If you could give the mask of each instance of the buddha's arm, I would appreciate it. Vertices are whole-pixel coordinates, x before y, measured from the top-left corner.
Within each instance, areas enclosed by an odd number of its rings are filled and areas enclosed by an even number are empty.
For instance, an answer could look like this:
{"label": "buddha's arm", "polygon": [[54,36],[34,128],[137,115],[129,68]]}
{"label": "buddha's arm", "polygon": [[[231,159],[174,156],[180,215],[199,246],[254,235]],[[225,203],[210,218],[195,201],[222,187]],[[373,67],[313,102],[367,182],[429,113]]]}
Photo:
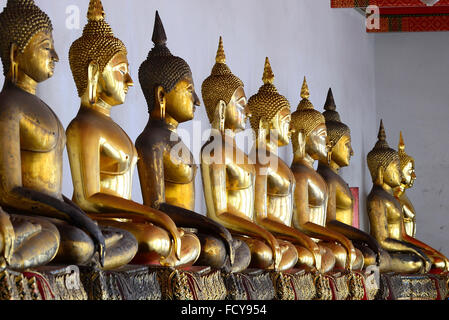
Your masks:
{"label": "buddha's arm", "polygon": [[[228,230],[216,222],[198,213],[179,207],[171,205],[165,202],[164,158],[163,151],[160,147],[155,147],[149,152],[142,151],[137,148],[139,153],[138,169],[144,204],[144,205],[159,209],[168,215],[175,223],[178,227],[192,227],[203,233],[216,235],[224,240],[232,264],[234,260],[234,255],[232,243],[232,236]],[[165,161],[169,161],[167,158]]]}
{"label": "buddha's arm", "polygon": [[370,221],[370,229],[373,236],[379,243],[383,249],[393,252],[409,252],[417,255],[427,262],[429,261],[428,257],[417,247],[407,242],[403,241],[402,236],[402,232],[403,231],[399,230],[400,237],[395,239],[391,237],[389,232],[387,229],[388,224],[387,219],[387,209],[384,205],[382,200],[376,199],[368,199],[367,208]]}
{"label": "buddha's arm", "polygon": [[330,229],[309,221],[309,216],[308,183],[307,178],[301,178],[296,181],[296,184],[294,200],[296,205],[296,209],[293,216],[293,221],[295,226],[310,237],[316,238],[328,241],[335,241],[341,243],[348,253],[347,258],[347,266],[352,269],[351,261],[355,261],[356,251],[351,241],[343,235]]}
{"label": "buddha's arm", "polygon": [[42,192],[22,186],[22,176],[20,142],[20,115],[12,115],[11,118],[7,117],[8,121],[0,121],[0,171],[2,178],[0,185],[0,196],[4,207],[8,207],[20,210],[32,212],[42,216],[61,219],[69,222],[90,234],[94,239],[100,254],[100,263],[103,263],[105,245],[103,236],[98,226],[83,212],[74,208],[57,198],[48,195]]}
{"label": "buddha's arm", "polygon": [[300,231],[286,225],[280,221],[276,221],[275,217],[269,217],[267,211],[267,201],[268,197],[267,192],[267,175],[263,174],[257,174],[255,185],[255,215],[257,223],[268,230],[273,233],[279,238],[290,241],[294,243],[302,246],[309,250],[313,254],[315,261],[315,266],[319,271],[321,268],[321,255],[319,246],[309,237]]}
{"label": "buddha's arm", "polygon": [[159,146],[154,146],[151,151],[147,152],[137,148],[139,159],[137,163],[140,182],[144,204],[153,208],[158,208],[161,203],[165,202],[165,186],[164,175],[163,152]]}
{"label": "buddha's arm", "polygon": [[326,227],[334,231],[342,234],[352,240],[360,241],[365,243],[376,253],[378,258],[380,257],[380,251],[381,249],[379,243],[369,234],[350,225],[341,222],[336,219],[337,199],[336,192],[337,194],[336,185],[333,183],[328,183],[328,189],[329,193],[326,220]]}
{"label": "buddha's arm", "polygon": [[263,228],[251,221],[245,218],[235,210],[232,209],[232,204],[228,203],[226,184],[226,166],[223,162],[216,164],[202,158],[202,162],[201,165],[204,183],[205,197],[210,199],[213,204],[213,212],[209,212],[213,218],[217,220],[230,230],[247,235],[251,237],[260,238],[264,240],[270,245],[272,249],[276,267],[278,266],[281,260],[281,250],[278,242],[272,234]]}
{"label": "buddha's arm", "polygon": [[416,215],[414,211],[409,209],[407,205],[403,205],[402,208],[403,206],[403,212],[406,218],[408,218],[408,219],[413,221],[416,217]]}
{"label": "buddha's arm", "polygon": [[[86,200],[90,202],[100,212],[99,217],[108,218],[129,218],[144,221],[150,221],[164,228],[173,237],[176,256],[180,259],[181,242],[181,238],[175,223],[164,213],[152,208],[142,205],[130,200],[101,192],[100,179],[100,138],[91,130],[81,130],[77,124],[72,124],[67,131],[67,135],[68,155],[71,163],[71,167],[79,166],[79,172],[74,174],[75,179],[74,183],[80,186]],[[95,214],[90,216],[95,218]]]}

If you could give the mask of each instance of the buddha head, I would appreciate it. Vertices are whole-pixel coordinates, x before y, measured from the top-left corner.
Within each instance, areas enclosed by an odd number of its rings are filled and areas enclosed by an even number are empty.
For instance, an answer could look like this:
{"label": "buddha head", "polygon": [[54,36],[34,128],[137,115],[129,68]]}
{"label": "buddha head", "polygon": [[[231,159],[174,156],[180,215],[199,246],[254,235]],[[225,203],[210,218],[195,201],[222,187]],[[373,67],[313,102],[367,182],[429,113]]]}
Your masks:
{"label": "buddha head", "polygon": [[146,60],[142,63],[139,69],[139,78],[140,84],[148,105],[150,117],[164,119],[169,116],[179,123],[192,120],[194,116],[195,106],[199,106],[200,102],[195,90],[191,70],[189,66],[182,58],[172,55],[166,45],[167,39],[163,25],[157,10],[152,39],[154,46],[149,53]]}
{"label": "buddha head", "polygon": [[105,15],[102,4],[100,0],[91,0],[87,14],[88,22],[84,28],[82,36],[74,42],[70,48],[69,55],[69,59],[70,65],[79,96],[83,98],[88,98],[90,104],[94,104],[100,100],[111,106],[119,105],[124,103],[128,89],[133,83],[129,73],[129,67],[126,48],[122,41],[115,37],[110,26],[105,20]]}
{"label": "buddha head", "polygon": [[252,128],[260,142],[270,140],[276,142],[278,146],[284,146],[289,144],[291,135],[290,126],[291,119],[290,106],[289,102],[285,97],[278,93],[277,89],[274,85],[274,75],[268,57],[265,59],[265,66],[263,76],[263,85],[259,88],[258,92],[249,99],[248,104],[249,109],[252,115],[250,122]]}
{"label": "buddha head", "polygon": [[47,80],[53,75],[55,64],[59,59],[54,48],[54,44],[52,34],[52,24],[49,18],[40,8],[35,5],[34,0],[8,0],[7,4],[0,16],[0,55],[3,65],[3,71],[6,78],[15,83],[21,78],[25,78],[37,83]]}
{"label": "buddha head", "polygon": [[329,144],[330,157],[333,162],[340,167],[344,167],[349,165],[350,159],[353,155],[353,150],[351,144],[351,139],[350,130],[348,126],[341,122],[340,116],[336,109],[336,107],[331,87],[328,92],[328,95],[325,103],[323,115],[325,119]]}
{"label": "buddha head", "polygon": [[219,37],[219,44],[216,56],[216,62],[212,69],[210,76],[206,78],[202,84],[202,95],[208,118],[212,125],[221,131],[228,129],[237,132],[245,129],[247,119],[250,115],[247,105],[247,99],[244,90],[244,84],[239,78],[232,73],[226,62],[226,58],[224,50],[222,37]]}
{"label": "buddha head", "polygon": [[408,188],[412,187],[416,179],[415,168],[415,164],[414,159],[405,152],[405,145],[403,137],[402,132],[400,132],[400,137],[398,147],[398,153],[400,161],[400,168],[402,176],[402,180],[401,184]]}
{"label": "buddha head", "polygon": [[390,148],[386,140],[386,136],[382,119],[381,121],[378,136],[378,140],[373,149],[368,153],[367,158],[368,167],[374,183],[378,185],[382,185],[385,184],[393,188],[399,186],[402,179],[400,169],[400,161],[398,153],[394,149]]}
{"label": "buddha head", "polygon": [[315,110],[313,104],[309,101],[310,95],[306,79],[305,77],[304,80],[301,91],[301,99],[296,111],[292,113],[292,121],[291,126],[294,131],[292,140],[293,150],[295,154],[301,154],[301,156],[308,154],[313,160],[320,160],[327,159],[328,153],[328,143],[327,130],[324,116],[319,111]]}

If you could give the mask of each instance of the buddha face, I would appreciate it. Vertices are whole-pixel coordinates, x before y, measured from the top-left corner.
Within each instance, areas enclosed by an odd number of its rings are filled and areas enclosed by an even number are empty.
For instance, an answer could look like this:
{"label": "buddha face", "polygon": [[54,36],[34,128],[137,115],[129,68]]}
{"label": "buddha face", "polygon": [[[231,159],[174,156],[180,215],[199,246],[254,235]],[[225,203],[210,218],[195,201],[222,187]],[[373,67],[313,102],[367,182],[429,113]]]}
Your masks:
{"label": "buddha face", "polygon": [[247,120],[250,116],[249,110],[247,106],[247,99],[243,88],[239,86],[234,93],[229,103],[227,104],[225,114],[225,128],[235,131],[241,131],[245,129]]}
{"label": "buddha face", "polygon": [[291,114],[289,108],[282,108],[271,121],[271,128],[270,133],[275,133],[275,137],[277,137],[278,142],[278,146],[284,146],[290,144],[291,134],[290,124],[291,122]]}
{"label": "buddha face", "polygon": [[328,142],[326,124],[320,124],[311,132],[307,138],[306,143],[306,153],[310,155],[314,160],[322,160],[327,158],[328,150]]}
{"label": "buddha face", "polygon": [[54,48],[54,41],[51,33],[41,31],[34,35],[25,49],[23,53],[17,52],[16,61],[18,64],[19,72],[23,73],[38,83],[46,80],[53,76],[54,73],[55,63],[59,61],[58,56]]}
{"label": "buddha face", "polygon": [[407,188],[411,188],[413,186],[414,182],[416,179],[415,169],[412,161],[409,161],[405,167],[403,169],[401,173],[402,173],[402,184],[404,184]]}
{"label": "buddha face", "polygon": [[342,167],[349,166],[350,160],[350,159],[353,155],[353,150],[351,144],[351,136],[347,135],[342,136],[332,149],[332,159],[338,166]]}
{"label": "buddha face", "polygon": [[166,108],[165,112],[175,119],[179,123],[191,120],[193,119],[195,110],[195,106],[199,106],[200,102],[198,97],[195,91],[193,81],[191,77],[180,80],[170,92],[165,95],[165,99],[166,103],[165,108]]}
{"label": "buddha face", "polygon": [[383,182],[389,186],[393,188],[398,187],[401,183],[402,178],[399,164],[399,160],[393,160],[387,167],[384,171],[383,178]]}
{"label": "buddha face", "polygon": [[99,78],[98,87],[98,96],[100,98],[111,106],[119,105],[125,102],[126,95],[130,86],[134,85],[129,73],[129,66],[126,54],[122,53],[117,53],[105,67]]}

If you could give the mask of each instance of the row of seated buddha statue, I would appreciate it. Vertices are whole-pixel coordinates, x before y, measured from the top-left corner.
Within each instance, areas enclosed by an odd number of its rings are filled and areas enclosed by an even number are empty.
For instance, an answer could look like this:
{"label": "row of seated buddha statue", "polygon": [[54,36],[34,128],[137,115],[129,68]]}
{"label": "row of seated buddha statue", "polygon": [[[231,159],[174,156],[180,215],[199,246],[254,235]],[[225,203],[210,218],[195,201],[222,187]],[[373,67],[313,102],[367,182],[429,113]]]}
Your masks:
{"label": "row of seated buddha statue", "polygon": [[[228,67],[221,37],[212,73],[202,84],[201,93],[212,129],[210,138],[201,149],[201,174],[207,213],[195,213],[195,177],[197,168],[192,155],[177,133],[178,124],[192,120],[200,100],[195,91],[191,69],[182,58],[172,55],[167,46],[167,37],[157,11],[152,40],[154,45],[139,70],[139,81],[148,105],[149,121],[135,143],[111,117],[111,107],[124,104],[128,88],[134,85],[129,72],[126,46],[112,34],[100,0],[90,0],[86,24],[81,37],[72,44],[69,54],[70,66],[81,103],[78,113],[65,130],[53,110],[36,96],[37,85],[51,77],[58,58],[54,48],[51,19],[30,0],[9,0],[0,17],[0,53],[6,80],[0,95],[0,237],[1,265],[16,270],[23,270],[52,263],[63,264],[92,265],[104,270],[117,268],[130,263],[181,268],[194,265],[207,266],[231,273],[251,268],[280,271],[298,268],[324,273],[336,270],[362,270],[369,266],[378,266],[381,272],[426,273],[432,268],[447,272],[449,263],[442,254],[414,238],[414,209],[405,195],[405,189],[413,183],[414,163],[401,146],[399,152],[389,149],[382,126],[376,147],[368,155],[368,165],[375,184],[367,201],[371,228],[370,234],[352,226],[354,200],[348,186],[339,174],[340,168],[348,166],[352,155],[350,129],[339,119],[331,89],[322,114],[313,107],[305,78],[297,110],[291,113],[289,101],[274,87],[274,75],[267,57],[259,91],[247,100],[243,83]],[[71,200],[62,194],[62,156],[66,143],[74,190]],[[236,135],[244,130],[248,118],[255,137],[254,147],[248,155],[237,147]],[[131,200],[132,176],[137,165],[143,204]],[[290,167],[278,156],[278,147],[293,144],[293,161]]]}

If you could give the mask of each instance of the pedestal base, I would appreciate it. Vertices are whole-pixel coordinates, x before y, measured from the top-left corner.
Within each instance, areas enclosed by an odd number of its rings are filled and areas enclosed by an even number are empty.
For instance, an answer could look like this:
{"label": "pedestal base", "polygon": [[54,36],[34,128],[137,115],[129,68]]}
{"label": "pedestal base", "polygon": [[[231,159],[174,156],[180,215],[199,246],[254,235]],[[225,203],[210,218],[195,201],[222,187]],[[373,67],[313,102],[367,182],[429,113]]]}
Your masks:
{"label": "pedestal base", "polygon": [[293,269],[283,272],[271,272],[271,275],[276,294],[275,297],[276,300],[311,300],[315,298],[317,293],[314,281],[315,274],[309,271],[298,269]]}
{"label": "pedestal base", "polygon": [[257,269],[248,269],[239,273],[222,274],[226,285],[227,293],[226,299],[231,300],[272,300],[275,296],[275,291],[271,277],[268,271]]}
{"label": "pedestal base", "polygon": [[378,295],[375,299],[384,300],[443,300],[447,298],[448,289],[447,284],[448,279],[447,275],[418,274],[414,275],[410,275],[391,273],[381,275],[381,287]]}
{"label": "pedestal base", "polygon": [[225,284],[220,271],[218,270],[213,270],[209,267],[194,267],[182,269],[177,269],[165,267],[159,267],[153,268],[157,273],[159,282],[161,286],[162,299],[167,300],[223,300],[226,298],[227,292]]}
{"label": "pedestal base", "polygon": [[88,296],[88,300],[160,300],[162,295],[156,272],[146,266],[127,265],[117,269],[105,271],[90,267],[80,267],[81,273],[81,280]]}
{"label": "pedestal base", "polygon": [[29,279],[25,277],[23,273],[16,272],[11,270],[5,270],[0,273],[0,300],[42,300],[42,297],[38,289],[37,282],[33,277]]}
{"label": "pedestal base", "polygon": [[28,279],[36,279],[36,283],[43,300],[87,300],[87,296],[80,278],[80,271],[78,267],[74,265],[62,266],[56,266],[49,265],[32,269],[23,273]]}
{"label": "pedestal base", "polygon": [[348,300],[374,300],[379,289],[379,287],[377,283],[374,274],[367,275],[366,273],[359,271],[352,271],[346,275],[348,280],[349,292]]}

